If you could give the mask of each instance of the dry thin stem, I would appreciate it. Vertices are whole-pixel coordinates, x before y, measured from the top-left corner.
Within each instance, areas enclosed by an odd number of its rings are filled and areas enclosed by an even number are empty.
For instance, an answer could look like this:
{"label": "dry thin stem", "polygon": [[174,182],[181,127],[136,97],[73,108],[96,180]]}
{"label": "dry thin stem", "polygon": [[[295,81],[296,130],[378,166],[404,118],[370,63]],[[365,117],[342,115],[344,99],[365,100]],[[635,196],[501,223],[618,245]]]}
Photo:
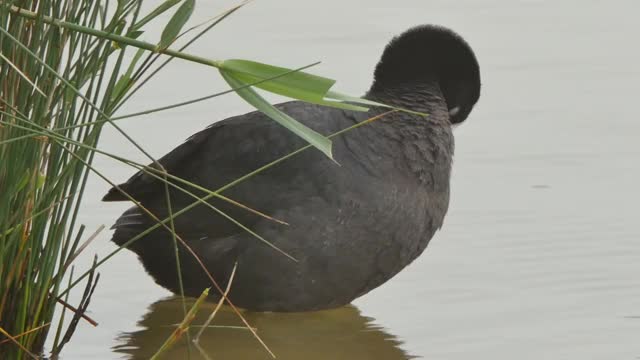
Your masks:
{"label": "dry thin stem", "polygon": [[228,298],[228,294],[230,290],[235,274],[237,267],[237,262],[235,262],[234,266],[230,275],[224,294],[220,299],[217,304],[214,310],[209,317],[197,334],[193,341],[197,345],[201,336],[204,331],[210,324],[221,307],[223,305],[225,298]]}
{"label": "dry thin stem", "polygon": [[1,58],[10,66],[27,82],[31,85],[32,85],[33,89],[43,96],[45,97],[47,96],[43,91],[39,89],[35,83],[24,73],[14,64],[7,58],[1,53],[0,54],[0,58]]}
{"label": "dry thin stem", "polygon": [[[35,328],[28,330],[22,333],[15,336],[14,335],[14,339],[17,339],[23,336],[37,331],[41,329],[50,325],[51,324],[50,322],[45,324],[44,324]],[[0,345],[1,345],[12,340],[8,339],[5,339],[5,340],[0,341]]]}
{"label": "dry thin stem", "polygon": [[80,246],[78,248],[76,252],[70,257],[65,265],[65,269],[69,267],[71,264],[97,236],[100,232],[104,230],[105,226],[104,225],[100,225],[96,231]]}
{"label": "dry thin stem", "polygon": [[290,224],[282,220],[280,220],[264,213],[247,206],[223,195],[219,194],[216,197],[240,208],[247,210],[247,211],[262,217],[266,219],[280,224],[289,226]]}
{"label": "dry thin stem", "polygon": [[59,298],[56,298],[56,301],[64,307],[69,310],[77,314],[79,313],[79,315],[85,320],[95,327],[98,326],[98,323],[90,317],[84,313],[80,313],[78,309]]}
{"label": "dry thin stem", "polygon": [[36,355],[32,353],[27,349],[18,341],[1,327],[0,328],[0,333],[1,333],[14,343],[23,351],[31,357],[36,360],[40,360],[39,359]]}
{"label": "dry thin stem", "polygon": [[196,348],[199,352],[205,359],[206,360],[212,360],[212,358],[208,356],[208,355],[205,350],[201,347],[199,343],[194,343],[194,344]]}

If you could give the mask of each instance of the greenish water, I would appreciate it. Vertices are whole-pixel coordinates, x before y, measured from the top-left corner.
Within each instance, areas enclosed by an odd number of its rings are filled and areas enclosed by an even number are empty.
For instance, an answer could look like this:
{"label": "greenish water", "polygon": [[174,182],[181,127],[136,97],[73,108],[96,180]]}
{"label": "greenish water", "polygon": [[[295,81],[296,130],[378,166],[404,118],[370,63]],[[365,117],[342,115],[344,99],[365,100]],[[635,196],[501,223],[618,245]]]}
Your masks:
{"label": "greenish water", "polygon": [[[280,359],[403,359],[412,356],[428,359],[637,359],[640,355],[640,249],[638,234],[640,127],[634,106],[640,93],[638,2],[532,1],[349,1],[281,1],[256,1],[232,17],[192,50],[197,54],[217,58],[246,58],[293,67],[324,61],[312,71],[338,79],[337,89],[354,94],[363,93],[370,84],[372,70],[386,42],[394,35],[415,24],[434,23],[445,25],[461,33],[475,49],[482,68],[484,94],[467,122],[455,130],[457,143],[451,207],[443,229],[438,233],[422,257],[389,282],[355,302],[353,307],[308,314],[246,314],[247,318]],[[181,307],[149,278],[133,255],[124,251],[101,269],[102,278],[89,309],[100,325],[95,329],[84,322],[63,355],[64,359],[144,359],[154,352],[181,317]],[[154,155],[164,154],[190,135],[214,121],[251,110],[231,94],[209,102],[120,123]],[[200,66],[176,62],[133,100],[122,113],[154,107],[213,93],[226,87],[215,72]],[[214,359],[262,359],[268,356],[246,330],[220,327],[207,330],[201,341],[206,352]],[[128,205],[99,203],[108,186],[95,177],[90,181],[81,220],[91,229],[110,224]],[[144,162],[144,158],[114,132],[108,130],[101,141],[106,149]],[[95,165],[116,180],[125,180],[133,170],[99,157]],[[79,262],[88,265],[94,252],[103,255],[115,249],[104,231]],[[199,2],[198,17],[204,20],[233,3]],[[213,325],[236,326],[239,320],[224,310]],[[169,359],[185,359],[186,347],[182,344],[171,351]]]}

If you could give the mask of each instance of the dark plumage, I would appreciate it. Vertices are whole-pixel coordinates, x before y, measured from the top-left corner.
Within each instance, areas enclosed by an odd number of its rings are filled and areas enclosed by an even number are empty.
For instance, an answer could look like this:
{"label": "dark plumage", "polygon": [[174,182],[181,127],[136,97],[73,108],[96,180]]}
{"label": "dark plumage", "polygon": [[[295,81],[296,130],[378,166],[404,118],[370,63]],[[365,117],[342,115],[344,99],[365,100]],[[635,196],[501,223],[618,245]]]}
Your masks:
{"label": "dark plumage", "polygon": [[[209,208],[200,205],[175,219],[176,232],[189,244],[220,283],[225,284],[236,261],[238,266],[230,297],[236,305],[253,310],[272,311],[305,311],[343,306],[388,280],[421,254],[434,234],[442,225],[449,204],[449,183],[454,146],[451,124],[464,121],[478,99],[480,91],[479,68],[473,52],[463,39],[449,30],[433,26],[421,26],[409,30],[391,41],[376,68],[374,82],[365,98],[428,113],[428,118],[405,113],[395,113],[334,138],[334,156],[340,167],[315,149],[305,151],[223,192],[228,197],[290,224],[281,225],[218,200],[209,202],[296,258],[295,262],[263,243]],[[303,141],[258,111],[218,122],[191,137],[159,161],[171,174],[214,190],[304,145]],[[178,285],[172,237],[167,230],[157,229],[130,246],[159,285],[178,293]],[[365,113],[329,108],[296,101],[276,105],[279,109],[322,134],[328,135],[386,111],[377,107]],[[168,216],[163,183],[146,174],[138,173],[120,187],[160,218]],[[135,207],[126,211],[114,225],[113,241],[120,245],[155,223]],[[182,272],[186,294],[196,296],[211,283],[193,258],[181,250]],[[172,204],[175,212],[194,201],[191,197],[171,189]],[[127,200],[115,187],[104,197],[105,201]]]}

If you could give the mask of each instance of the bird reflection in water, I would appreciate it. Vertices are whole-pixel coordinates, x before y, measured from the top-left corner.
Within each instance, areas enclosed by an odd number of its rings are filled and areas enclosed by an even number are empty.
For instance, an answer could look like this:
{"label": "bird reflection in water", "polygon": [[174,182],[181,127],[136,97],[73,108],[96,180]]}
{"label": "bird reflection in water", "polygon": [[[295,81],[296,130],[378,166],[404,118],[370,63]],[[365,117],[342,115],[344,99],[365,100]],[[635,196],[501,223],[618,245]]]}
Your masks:
{"label": "bird reflection in water", "polygon": [[[331,359],[404,360],[413,358],[400,348],[401,342],[378,326],[372,323],[372,319],[361,315],[359,310],[352,305],[336,309],[315,312],[297,313],[267,313],[241,312],[246,320],[255,328],[260,336],[279,359]],[[124,333],[119,336],[113,350],[131,360],[148,359],[157,351],[182,319],[182,304],[180,298],[172,297],[154,303],[138,324],[143,330]],[[231,309],[225,306],[217,314],[210,328],[205,330],[199,342],[202,349],[210,359],[267,359],[271,358]],[[183,339],[164,354],[163,359],[186,359],[188,355],[187,341]],[[199,330],[198,324],[203,324],[215,306],[211,303],[204,303],[192,324],[192,336]],[[191,346],[191,359],[206,359],[196,348]]]}

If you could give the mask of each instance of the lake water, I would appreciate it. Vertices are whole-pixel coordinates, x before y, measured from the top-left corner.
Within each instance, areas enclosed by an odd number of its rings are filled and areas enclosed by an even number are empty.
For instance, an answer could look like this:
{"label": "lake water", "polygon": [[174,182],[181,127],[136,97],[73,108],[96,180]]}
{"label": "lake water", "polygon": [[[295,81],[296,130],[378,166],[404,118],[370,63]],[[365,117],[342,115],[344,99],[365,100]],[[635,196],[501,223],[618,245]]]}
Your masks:
{"label": "lake water", "polygon": [[[638,165],[640,122],[631,106],[640,100],[639,4],[635,1],[413,1],[261,1],[252,3],[221,24],[189,51],[215,59],[246,58],[295,68],[322,59],[323,63],[310,71],[338,79],[337,90],[359,95],[369,87],[373,67],[388,39],[415,24],[433,23],[448,26],[463,35],[475,50],[481,66],[483,89],[481,100],[467,122],[455,130],[457,143],[450,212],[443,227],[419,259],[389,282],[354,302],[352,307],[307,314],[244,314],[280,359],[640,359],[640,252],[638,216],[640,169]],[[63,354],[63,359],[145,359],[153,353],[181,319],[181,304],[151,280],[132,253],[124,251],[100,268],[101,278],[88,314],[101,323],[96,329],[84,322]],[[186,137],[213,122],[251,109],[232,94],[195,105],[121,122],[122,126],[152,154],[159,156],[181,143]],[[130,102],[124,113],[151,108],[213,93],[226,87],[214,69],[176,61]],[[216,359],[268,359],[268,355],[249,333],[228,310],[221,311],[213,324],[219,326],[207,330],[201,342],[207,354]],[[94,176],[88,186],[81,220],[91,229],[110,224],[128,205],[98,201],[109,186]],[[107,128],[100,144],[107,150],[144,162],[145,158],[116,133]],[[78,264],[87,267],[94,252],[102,257],[114,249],[106,230],[96,239]],[[126,180],[133,170],[107,159],[97,157],[95,165],[116,181]],[[210,17],[234,3],[199,1],[196,20]],[[182,344],[172,349],[166,359],[186,359],[187,347]],[[192,348],[192,359],[203,358]],[[207,315],[202,313],[195,323],[201,323]]]}

